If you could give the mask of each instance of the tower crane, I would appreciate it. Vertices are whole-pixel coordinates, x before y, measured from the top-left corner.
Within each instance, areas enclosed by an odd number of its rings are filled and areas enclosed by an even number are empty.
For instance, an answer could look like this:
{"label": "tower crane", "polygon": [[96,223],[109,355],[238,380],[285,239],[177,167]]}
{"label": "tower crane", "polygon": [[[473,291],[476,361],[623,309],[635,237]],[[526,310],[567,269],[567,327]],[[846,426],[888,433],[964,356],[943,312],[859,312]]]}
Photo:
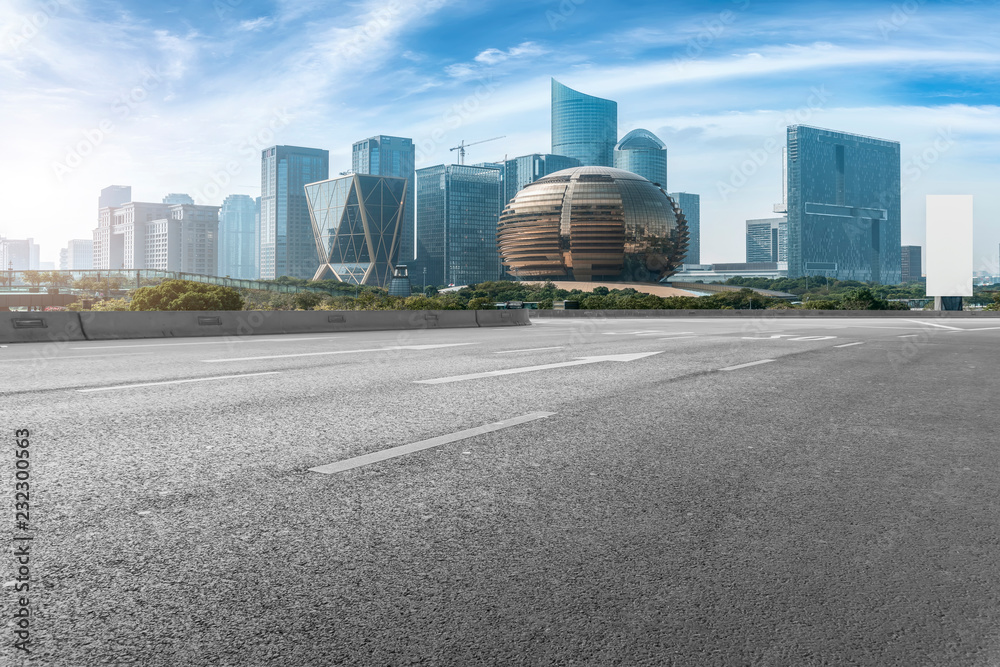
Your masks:
{"label": "tower crane", "polygon": [[501,136],[466,144],[464,138],[458,147],[457,146],[449,149],[453,151],[459,150],[459,164],[464,166],[465,151],[466,147],[500,139],[505,138],[505,134]]}

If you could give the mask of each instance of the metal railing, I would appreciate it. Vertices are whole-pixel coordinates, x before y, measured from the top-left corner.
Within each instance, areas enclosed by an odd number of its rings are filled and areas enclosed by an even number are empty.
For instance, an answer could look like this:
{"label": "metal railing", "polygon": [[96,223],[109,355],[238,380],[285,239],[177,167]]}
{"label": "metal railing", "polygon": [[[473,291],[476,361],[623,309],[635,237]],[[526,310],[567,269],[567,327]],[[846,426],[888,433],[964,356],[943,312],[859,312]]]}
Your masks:
{"label": "metal railing", "polygon": [[[115,283],[120,285],[111,289],[134,289],[139,287],[155,285],[167,280],[176,279],[229,287],[236,289],[257,290],[286,293],[305,292],[313,292],[325,294],[336,294],[334,290],[317,287],[311,287],[277,284],[268,282],[188,273],[140,269],[136,270],[23,271],[0,270],[0,289],[9,292],[43,291],[49,287],[64,289],[68,291],[89,291],[74,288],[73,283],[84,278],[93,278],[96,282]],[[36,281],[34,278],[43,276],[44,280]]]}

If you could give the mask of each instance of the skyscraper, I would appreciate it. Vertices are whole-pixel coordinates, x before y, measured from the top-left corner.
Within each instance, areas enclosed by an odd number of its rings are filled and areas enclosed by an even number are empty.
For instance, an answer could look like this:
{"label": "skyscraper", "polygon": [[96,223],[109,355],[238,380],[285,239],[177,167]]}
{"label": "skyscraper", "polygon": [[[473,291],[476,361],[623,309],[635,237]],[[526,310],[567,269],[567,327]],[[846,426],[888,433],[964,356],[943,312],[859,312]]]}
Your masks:
{"label": "skyscraper", "polygon": [[218,275],[242,279],[258,279],[257,254],[257,205],[254,199],[248,195],[234,194],[225,198],[219,216],[218,253]]}
{"label": "skyscraper", "polygon": [[746,263],[774,263],[787,261],[787,232],[788,226],[786,217],[779,218],[751,219],[746,221]]}
{"label": "skyscraper", "polygon": [[535,153],[510,159],[496,164],[502,171],[503,194],[501,205],[501,209],[522,189],[527,185],[549,174],[573,167],[582,166],[579,160],[561,155]]}
{"label": "skyscraper", "polygon": [[[73,239],[68,242],[67,248],[65,250],[66,263],[65,270],[89,270],[93,268],[93,240],[85,239]],[[60,255],[62,260],[62,251]]]}
{"label": "skyscraper", "polygon": [[355,173],[407,178],[406,197],[397,262],[405,263],[413,261],[415,250],[415,232],[414,228],[415,214],[415,149],[412,139],[385,135],[379,135],[355,142],[352,148],[352,169]]}
{"label": "skyscraper", "polygon": [[314,279],[334,278],[343,282],[387,287],[391,281],[398,251],[408,180],[400,177],[387,177],[357,173],[307,185],[306,191],[310,214],[315,232],[315,241],[322,261],[315,274]]}
{"label": "skyscraper", "polygon": [[700,195],[682,192],[669,193],[669,195],[678,205],[686,219],[689,237],[686,253],[682,261],[686,264],[700,264]]}
{"label": "skyscraper", "polygon": [[320,264],[304,190],[306,184],[326,180],[329,174],[329,154],[327,150],[286,146],[273,146],[262,151],[260,237],[260,279],[273,279],[283,276],[311,279]]}
{"label": "skyscraper", "polygon": [[901,274],[900,238],[900,145],[896,142],[802,125],[788,126],[786,167],[787,175],[788,261],[789,276],[822,275],[843,280],[869,281],[886,284],[899,283]]}
{"label": "skyscraper", "polygon": [[501,208],[501,172],[498,168],[463,165],[439,165],[416,171],[417,195],[417,255],[415,265],[421,273],[411,272],[411,280],[423,284],[423,269],[426,269],[426,285],[463,285],[501,279],[501,266],[496,241],[498,219]]}
{"label": "skyscraper", "polygon": [[21,239],[0,238],[0,264],[2,270],[13,269],[14,271],[35,270],[39,269],[40,248],[38,244],[34,243],[33,238]]}
{"label": "skyscraper", "polygon": [[643,177],[666,190],[667,186],[667,149],[664,143],[650,131],[643,129],[635,129],[628,133],[619,141],[614,150],[614,167],[632,172]]}
{"label": "skyscraper", "polygon": [[189,195],[185,193],[170,193],[163,198],[162,203],[167,204],[185,204],[194,205],[195,203],[193,198]]}
{"label": "skyscraper", "polygon": [[552,153],[578,159],[582,166],[614,166],[613,152],[617,141],[617,102],[584,94],[567,87],[552,78],[551,85],[551,129]]}
{"label": "skyscraper", "polygon": [[922,250],[921,246],[901,246],[901,277],[900,282],[904,283],[911,282],[919,282],[922,278]]}
{"label": "skyscraper", "polygon": [[118,207],[130,201],[131,201],[131,186],[112,185],[102,189],[99,198],[99,210],[108,207]]}

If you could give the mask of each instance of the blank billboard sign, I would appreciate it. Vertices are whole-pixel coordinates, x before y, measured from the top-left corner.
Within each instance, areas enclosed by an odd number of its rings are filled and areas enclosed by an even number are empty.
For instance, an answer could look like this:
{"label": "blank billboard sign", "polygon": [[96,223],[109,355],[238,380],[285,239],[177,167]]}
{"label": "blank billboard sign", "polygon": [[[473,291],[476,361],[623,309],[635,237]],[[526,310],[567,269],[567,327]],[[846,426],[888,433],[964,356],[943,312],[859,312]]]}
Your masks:
{"label": "blank billboard sign", "polygon": [[973,195],[926,195],[926,261],[927,271],[926,292],[927,296],[973,296]]}

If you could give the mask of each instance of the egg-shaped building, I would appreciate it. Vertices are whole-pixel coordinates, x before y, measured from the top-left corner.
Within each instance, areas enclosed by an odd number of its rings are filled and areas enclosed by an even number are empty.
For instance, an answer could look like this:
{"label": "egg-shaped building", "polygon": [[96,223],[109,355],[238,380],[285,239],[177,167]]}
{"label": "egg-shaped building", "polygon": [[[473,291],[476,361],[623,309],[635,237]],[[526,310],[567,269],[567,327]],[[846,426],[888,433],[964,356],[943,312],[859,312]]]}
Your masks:
{"label": "egg-shaped building", "polygon": [[687,248],[688,234],[686,221],[681,210],[662,188],[633,173],[615,168],[586,166],[567,169],[546,176],[520,190],[504,209],[498,224],[498,247],[505,271],[516,279],[556,279],[586,281],[656,282],[678,271]]}

